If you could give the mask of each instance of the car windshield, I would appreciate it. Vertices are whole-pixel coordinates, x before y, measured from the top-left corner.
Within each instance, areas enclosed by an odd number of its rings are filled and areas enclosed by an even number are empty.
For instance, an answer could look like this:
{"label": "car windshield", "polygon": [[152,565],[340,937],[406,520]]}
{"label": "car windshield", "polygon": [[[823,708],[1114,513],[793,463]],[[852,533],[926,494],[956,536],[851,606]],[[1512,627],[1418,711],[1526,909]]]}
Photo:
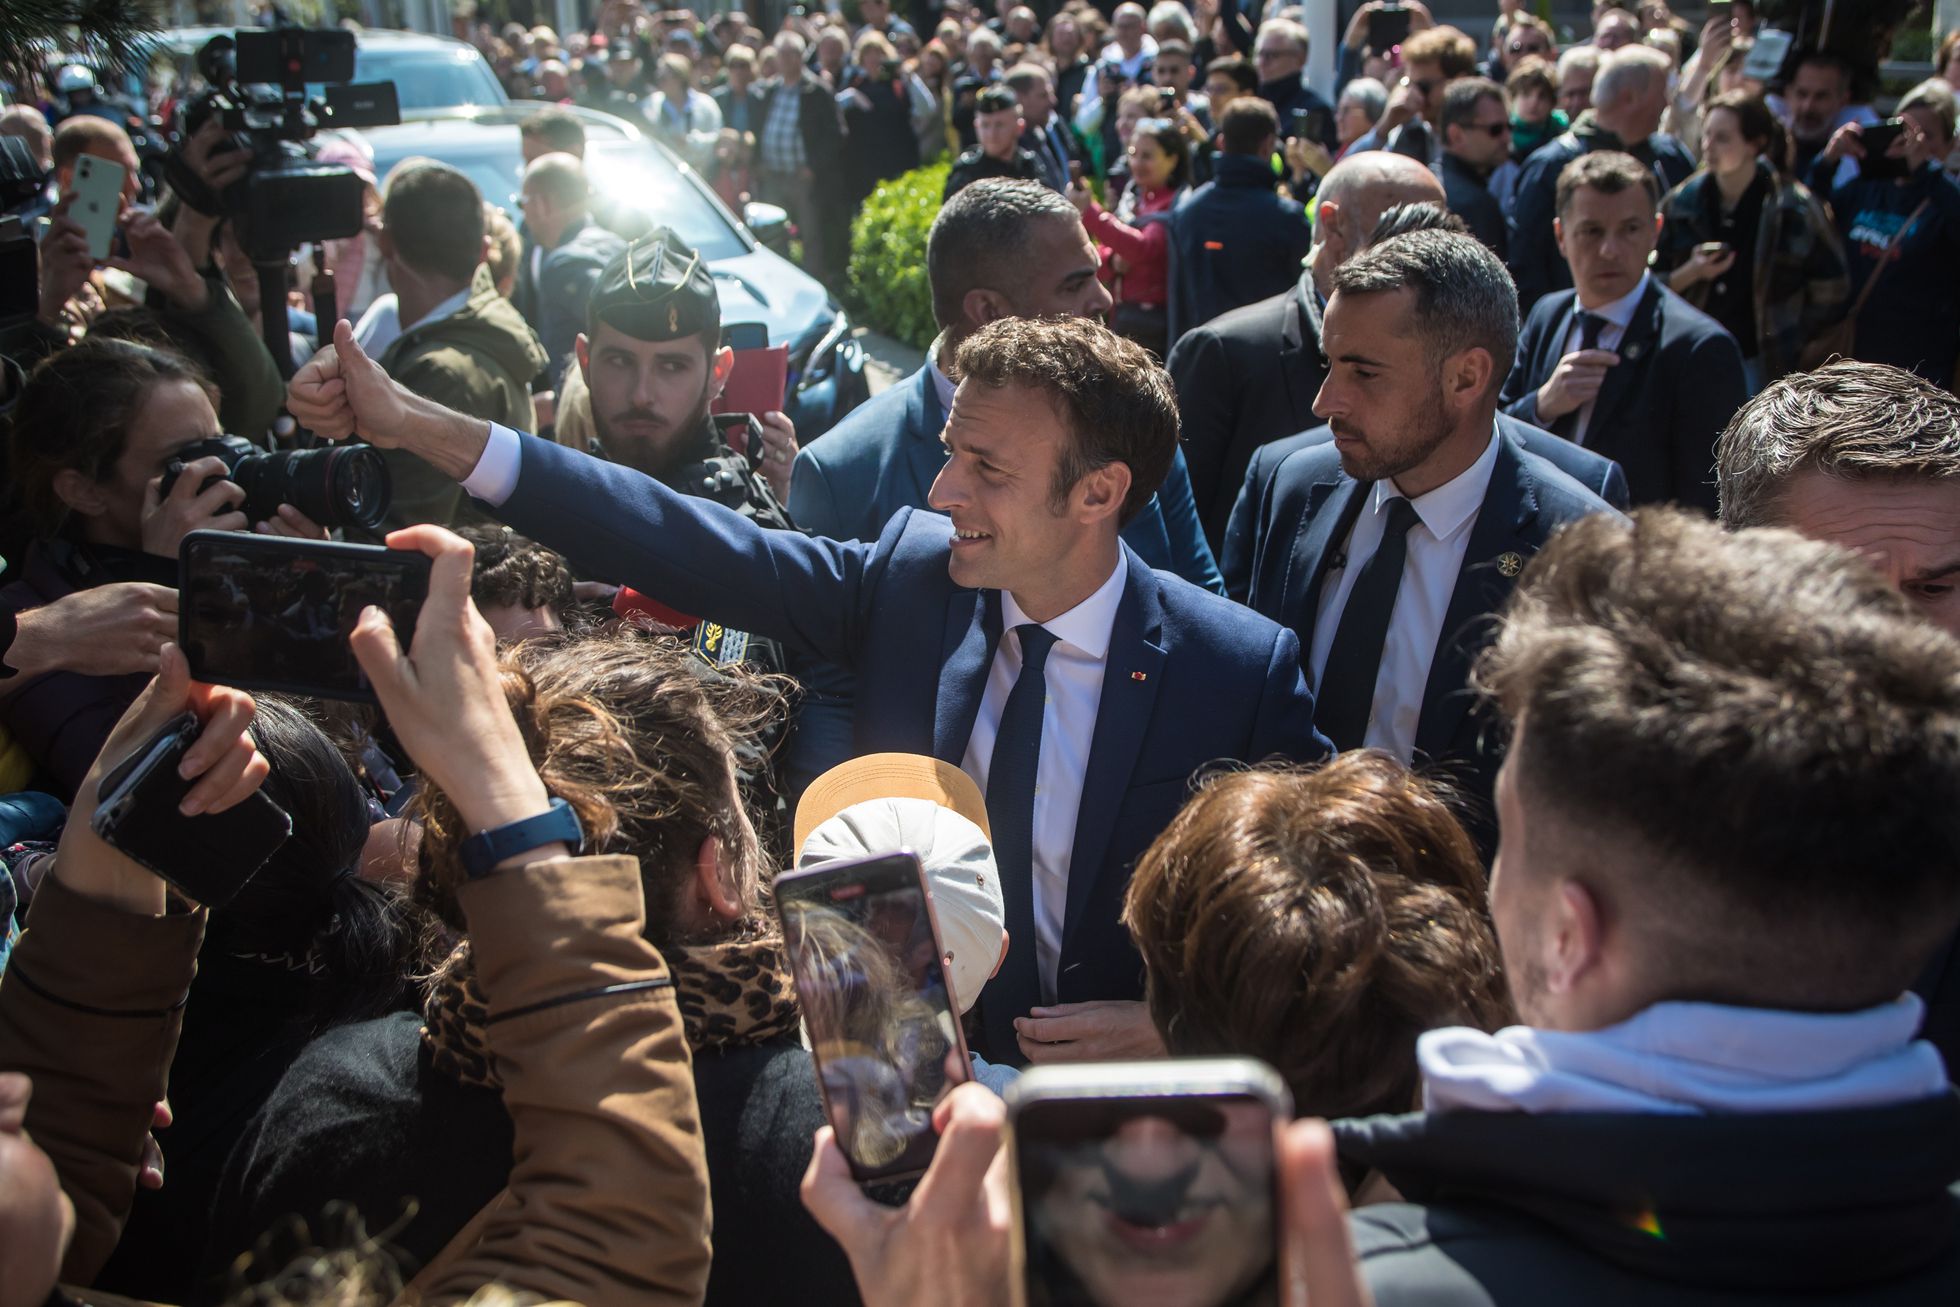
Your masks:
{"label": "car windshield", "polygon": [[[485,62],[474,50],[466,47],[456,50],[426,51],[393,51],[359,48],[356,55],[356,81],[392,81],[395,85],[402,111],[470,105],[492,106],[508,104],[508,98]],[[313,94],[323,94],[319,88],[313,88]]]}

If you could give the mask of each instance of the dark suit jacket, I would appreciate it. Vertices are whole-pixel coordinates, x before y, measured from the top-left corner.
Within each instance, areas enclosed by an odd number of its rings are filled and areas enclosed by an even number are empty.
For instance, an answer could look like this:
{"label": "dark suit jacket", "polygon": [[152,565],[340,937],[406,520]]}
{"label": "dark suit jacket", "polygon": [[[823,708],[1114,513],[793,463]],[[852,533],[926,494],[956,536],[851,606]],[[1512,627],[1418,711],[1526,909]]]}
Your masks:
{"label": "dark suit jacket", "polygon": [[[1521,567],[1561,526],[1591,513],[1612,511],[1605,502],[1550,464],[1501,434],[1490,484],[1475,522],[1424,689],[1415,743],[1418,766],[1441,766],[1472,802],[1470,826],[1488,855],[1494,847],[1495,824],[1489,803],[1501,756],[1499,734],[1481,714],[1472,712],[1474,697],[1467,687],[1470,665],[1494,633],[1489,617],[1503,608]],[[1313,643],[1321,593],[1332,559],[1341,552],[1374,483],[1349,478],[1332,443],[1319,443],[1296,448],[1277,467],[1254,521],[1248,606],[1296,632],[1303,660]]]}
{"label": "dark suit jacket", "polygon": [[[1256,451],[1247,468],[1228,526],[1219,559],[1228,597],[1244,602],[1251,585],[1253,542],[1257,518],[1263,510],[1278,468],[1298,449],[1332,443],[1333,432],[1323,424],[1305,432],[1269,442]],[[1500,411],[1495,418],[1499,431],[1526,452],[1549,462],[1616,510],[1625,510],[1629,503],[1627,480],[1618,463]]]}
{"label": "dark suit jacket", "polygon": [[[730,85],[724,84],[715,88],[710,94],[722,112],[724,127],[760,134],[767,112],[767,97],[759,84],[753,82],[745,93],[738,95]],[[742,108],[746,108],[747,118],[745,123],[736,121]]]}
{"label": "dark suit jacket", "polygon": [[1180,197],[1172,212],[1172,283],[1170,335],[1173,344],[1185,330],[1202,324],[1227,311],[1279,293],[1298,278],[1312,239],[1302,205],[1275,192],[1275,180],[1266,159],[1223,154],[1216,157],[1214,179]]}
{"label": "dark suit jacket", "polygon": [[1448,209],[1463,219],[1474,235],[1502,259],[1507,256],[1509,240],[1508,226],[1499,202],[1489,189],[1488,181],[1447,151],[1441,157],[1440,174],[1445,190]]}
{"label": "dark suit jacket", "polygon": [[587,309],[592,290],[607,264],[627,245],[625,241],[590,218],[582,218],[562,236],[560,243],[544,254],[536,284],[536,317],[529,319],[549,359],[546,370],[551,389],[556,391],[574,350],[577,335],[588,325]]}
{"label": "dark suit jacket", "polygon": [[1225,530],[1250,460],[1259,446],[1315,425],[1312,406],[1325,374],[1320,360],[1320,310],[1309,274],[1303,273],[1289,290],[1230,311],[1186,332],[1176,343],[1166,363],[1177,393],[1184,451],[1204,533],[1215,553],[1222,547]]}
{"label": "dark suit jacket", "polygon": [[[945,518],[908,509],[895,515],[875,542],[845,542],[765,529],[709,501],[684,497],[631,469],[525,436],[519,482],[499,513],[512,527],[566,553],[574,568],[604,570],[652,598],[730,627],[775,637],[800,653],[845,667],[878,691],[855,702],[856,752],[902,751],[962,761],[1001,631],[998,593],[958,587],[948,575],[950,527]],[[1311,726],[1312,701],[1299,670],[1299,646],[1290,632],[1215,595],[1152,570],[1133,554],[1113,631],[1099,712],[1086,767],[1070,870],[1058,976],[1060,1001],[1142,998],[1142,965],[1119,916],[1134,861],[1183,804],[1191,775],[1217,759],[1322,758],[1330,750]],[[1036,1000],[1035,939],[1013,940],[1006,966],[983,998],[989,1058],[1016,1051],[1011,1022]]]}
{"label": "dark suit jacket", "polygon": [[[803,446],[795,461],[789,507],[792,518],[803,530],[838,540],[876,540],[896,513],[905,508],[925,508],[929,490],[948,457],[939,439],[946,421],[928,366],[857,408],[827,433]],[[1175,461],[1161,491],[1123,531],[1123,539],[1149,567],[1164,569],[1215,592],[1223,590],[1216,566],[1200,532],[1181,458]],[[807,666],[802,670],[807,695],[785,756],[784,774],[793,795],[824,771],[851,756],[849,718],[855,688],[851,677],[832,666]]]}
{"label": "dark suit jacket", "polygon": [[[1594,403],[1594,413],[1582,437],[1587,447],[1618,462],[1625,469],[1633,506],[1672,501],[1716,512],[1713,472],[1715,440],[1749,395],[1739,348],[1728,331],[1653,278],[1619,347],[1620,362],[1610,370]],[[1568,290],[1545,296],[1531,312],[1520,339],[1517,359],[1500,398],[1506,411],[1524,421],[1539,424],[1535,391],[1552,375],[1569,337],[1576,292]]]}
{"label": "dark suit jacket", "polygon": [[1087,163],[1087,157],[1062,112],[1053,115],[1048,129],[1038,129],[1030,125],[1020,139],[1020,147],[1034,156],[1041,169],[1043,181],[1052,189],[1065,191],[1070,181],[1068,165],[1071,161]]}

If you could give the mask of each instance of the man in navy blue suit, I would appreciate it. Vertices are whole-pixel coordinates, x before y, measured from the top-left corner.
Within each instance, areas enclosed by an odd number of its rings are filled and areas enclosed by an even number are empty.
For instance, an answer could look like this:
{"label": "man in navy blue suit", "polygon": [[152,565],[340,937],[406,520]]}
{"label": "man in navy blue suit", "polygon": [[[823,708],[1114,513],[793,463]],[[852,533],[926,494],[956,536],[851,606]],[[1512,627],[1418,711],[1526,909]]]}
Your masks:
{"label": "man in navy blue suit", "polygon": [[1713,513],[1717,507],[1713,472],[1715,439],[1749,395],[1740,348],[1727,331],[1651,275],[1646,265],[1660,235],[1659,184],[1646,164],[1617,151],[1594,151],[1568,164],[1558,179],[1554,232],[1576,287],[1548,294],[1531,309],[1501,401],[1506,411],[1617,461],[1624,469],[1634,507],[1674,500]]}
{"label": "man in navy blue suit", "polygon": [[1496,834],[1488,803],[1499,763],[1497,736],[1473,712],[1468,673],[1520,571],[1558,527],[1591,513],[1612,511],[1603,500],[1496,428],[1497,395],[1516,348],[1518,321],[1513,283],[1495,254],[1469,234],[1428,229],[1376,243],[1337,270],[1321,336],[1330,367],[1314,407],[1333,429],[1331,443],[1303,445],[1283,460],[1255,513],[1247,603],[1297,632],[1317,698],[1316,726],[1340,749],[1379,747],[1406,762],[1439,766],[1474,802],[1471,825],[1489,855]]}
{"label": "man in navy blue suit", "polygon": [[[1003,317],[1099,316],[1112,301],[1096,275],[1097,251],[1072,203],[1038,183],[991,179],[964,188],[940,211],[929,234],[927,263],[939,336],[920,371],[854,410],[835,428],[804,446],[795,459],[789,509],[799,528],[838,540],[875,540],[893,515],[904,507],[922,507],[948,456],[940,439],[955,386],[947,372],[960,344],[987,323]],[[1159,492],[1123,530],[1122,538],[1149,567],[1165,569],[1216,592],[1223,588],[1203,533],[1180,449]],[[792,794],[851,755],[852,679],[833,666],[804,667],[806,697],[782,764],[786,787]]]}
{"label": "man in navy blue suit", "polygon": [[1144,1055],[1161,1050],[1142,1000],[1142,965],[1119,916],[1134,860],[1179,809],[1193,774],[1218,760],[1324,757],[1293,634],[1237,605],[1144,565],[1119,539],[1120,525],[1142,509],[1170,463],[1178,431],[1170,380],[1145,351],[1086,319],[1003,319],[968,339],[956,360],[961,378],[944,438],[953,455],[931,490],[932,513],[902,509],[872,544],[765,531],[720,506],[682,497],[640,473],[450,412],[400,389],[357,349],[347,328],[294,379],[288,403],[313,431],[414,451],[493,506],[509,524],[585,565],[600,559],[646,595],[735,628],[764,634],[856,672],[855,749],[926,753],[962,765],[986,792],[1011,939],[1007,961],[980,998],[981,1050],[990,1060],[1040,1061]]}

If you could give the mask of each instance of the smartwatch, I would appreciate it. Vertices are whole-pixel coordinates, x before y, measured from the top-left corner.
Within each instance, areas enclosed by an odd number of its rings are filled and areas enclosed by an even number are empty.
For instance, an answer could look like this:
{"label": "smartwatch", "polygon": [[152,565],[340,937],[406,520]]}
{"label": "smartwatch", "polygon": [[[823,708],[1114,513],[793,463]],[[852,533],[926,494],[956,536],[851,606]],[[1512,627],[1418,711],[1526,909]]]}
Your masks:
{"label": "smartwatch", "polygon": [[501,863],[518,854],[562,841],[577,851],[582,847],[583,832],[574,810],[564,798],[552,797],[548,810],[541,814],[488,829],[471,836],[462,843],[460,853],[468,879],[475,880],[485,878]]}

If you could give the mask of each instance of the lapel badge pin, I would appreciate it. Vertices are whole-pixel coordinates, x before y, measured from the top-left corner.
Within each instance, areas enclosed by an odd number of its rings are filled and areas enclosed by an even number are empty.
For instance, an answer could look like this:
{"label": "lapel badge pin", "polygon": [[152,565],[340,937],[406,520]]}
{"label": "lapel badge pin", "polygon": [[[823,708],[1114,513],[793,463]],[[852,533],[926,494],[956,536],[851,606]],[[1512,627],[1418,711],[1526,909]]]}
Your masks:
{"label": "lapel badge pin", "polygon": [[1138,670],[1131,673],[1132,681],[1142,682],[1147,680],[1147,673]]}
{"label": "lapel badge pin", "polygon": [[1523,569],[1524,561],[1521,555],[1515,552],[1505,552],[1496,558],[1496,565],[1500,574],[1507,579],[1517,577]]}
{"label": "lapel badge pin", "polygon": [[1643,345],[1636,343],[1627,347],[1624,352],[1625,356],[1628,360],[1637,360],[1642,353]]}

